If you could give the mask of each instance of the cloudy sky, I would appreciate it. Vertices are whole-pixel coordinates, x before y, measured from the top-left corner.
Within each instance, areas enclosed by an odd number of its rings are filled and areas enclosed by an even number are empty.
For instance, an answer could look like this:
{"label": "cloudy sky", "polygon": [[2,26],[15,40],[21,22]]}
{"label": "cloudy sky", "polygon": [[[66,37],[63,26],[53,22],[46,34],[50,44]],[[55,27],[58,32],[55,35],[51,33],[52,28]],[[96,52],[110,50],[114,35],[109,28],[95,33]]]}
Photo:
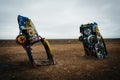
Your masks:
{"label": "cloudy sky", "polygon": [[47,38],[47,39],[51,39],[74,38],[78,38],[79,34],[80,35],[79,31],[79,27],[82,23],[83,24],[94,22],[97,22],[101,33],[104,38],[120,38],[120,0],[0,0],[0,39],[15,39],[18,34],[19,34],[19,30],[18,26],[17,17],[18,15],[22,15],[30,18],[33,22],[36,27],[37,30],[41,36]]}

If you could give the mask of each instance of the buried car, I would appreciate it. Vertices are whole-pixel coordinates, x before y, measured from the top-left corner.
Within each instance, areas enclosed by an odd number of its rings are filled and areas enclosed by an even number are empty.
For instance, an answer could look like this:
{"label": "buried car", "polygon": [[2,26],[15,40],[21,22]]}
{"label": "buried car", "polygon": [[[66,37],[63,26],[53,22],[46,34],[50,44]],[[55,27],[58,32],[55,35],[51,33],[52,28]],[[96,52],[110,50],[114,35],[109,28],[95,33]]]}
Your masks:
{"label": "buried car", "polygon": [[100,32],[98,28],[98,25],[95,21],[94,23],[86,24],[83,25],[83,23],[80,27],[80,31],[81,35],[79,38],[79,40],[83,42],[84,49],[85,51],[85,55],[90,56],[90,55],[93,56],[97,57],[98,59],[102,59],[106,58],[106,57],[108,53],[107,52],[105,43],[102,36],[101,36]]}
{"label": "buried car", "polygon": [[35,28],[34,24],[32,23],[31,19],[27,18],[29,17],[23,17],[25,16],[18,15],[18,19],[19,29],[20,30],[19,34],[16,38],[16,42],[20,45],[22,45],[26,52],[27,52],[29,60],[33,66],[33,67],[37,67],[35,66],[38,65],[38,60],[34,60],[32,54],[32,50],[31,46],[36,43],[39,42],[40,43],[41,42],[45,49],[46,53],[47,59],[45,59],[45,62],[50,65],[50,64],[54,64],[52,53],[52,50],[51,50],[49,42],[44,38],[43,38],[40,36]]}

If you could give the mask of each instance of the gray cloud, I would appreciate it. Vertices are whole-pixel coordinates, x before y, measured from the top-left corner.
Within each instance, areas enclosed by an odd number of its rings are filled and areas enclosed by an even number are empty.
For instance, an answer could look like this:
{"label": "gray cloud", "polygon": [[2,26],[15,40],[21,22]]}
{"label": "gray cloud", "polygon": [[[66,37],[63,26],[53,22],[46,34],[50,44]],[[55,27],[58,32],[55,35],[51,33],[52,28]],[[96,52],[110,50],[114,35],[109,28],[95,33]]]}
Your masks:
{"label": "gray cloud", "polygon": [[101,33],[104,36],[102,37],[110,38],[114,38],[119,37],[120,39],[119,31],[120,29],[119,24],[120,26],[119,20],[120,22],[120,4],[119,6],[120,2],[119,0],[108,1],[110,0],[0,0],[0,30],[1,34],[0,35],[0,39],[15,39],[19,32],[17,21],[17,15],[21,14],[22,15],[31,18],[37,29],[40,35],[47,38],[78,38],[79,34],[79,27],[81,24],[85,24],[90,22],[94,22],[94,21],[98,23]]}

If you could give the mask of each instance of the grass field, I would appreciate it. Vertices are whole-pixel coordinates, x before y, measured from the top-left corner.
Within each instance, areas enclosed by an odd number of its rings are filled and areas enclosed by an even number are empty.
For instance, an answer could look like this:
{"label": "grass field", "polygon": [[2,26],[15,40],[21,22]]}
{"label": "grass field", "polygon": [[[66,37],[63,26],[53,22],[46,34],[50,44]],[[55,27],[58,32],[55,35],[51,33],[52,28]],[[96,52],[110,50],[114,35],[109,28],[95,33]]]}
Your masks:
{"label": "grass field", "polygon": [[[107,58],[103,60],[99,60],[94,57],[92,57],[84,56],[84,51],[82,43],[80,41],[72,39],[68,39],[64,40],[50,40],[51,47],[53,52],[54,62],[55,60],[55,65],[43,66],[37,66],[36,70],[32,67],[28,59],[28,57],[24,49],[20,46],[16,44],[14,40],[0,40],[0,80],[120,80],[120,39],[109,39],[105,40],[108,53],[108,57]],[[33,45],[32,48],[34,59],[42,59],[46,58],[46,54],[44,49],[42,45],[37,43],[38,44]]]}

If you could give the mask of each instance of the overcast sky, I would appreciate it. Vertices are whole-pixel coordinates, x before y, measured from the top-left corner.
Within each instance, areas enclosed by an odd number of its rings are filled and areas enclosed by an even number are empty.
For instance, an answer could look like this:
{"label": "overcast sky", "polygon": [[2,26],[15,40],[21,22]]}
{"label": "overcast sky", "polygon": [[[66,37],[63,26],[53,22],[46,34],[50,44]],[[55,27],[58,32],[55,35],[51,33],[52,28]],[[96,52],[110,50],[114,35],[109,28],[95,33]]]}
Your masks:
{"label": "overcast sky", "polygon": [[73,38],[78,38],[80,34],[79,31],[79,27],[82,23],[83,24],[94,22],[97,22],[101,33],[104,38],[120,38],[120,0],[0,0],[0,39],[15,39],[18,34],[19,34],[19,30],[18,26],[17,17],[18,15],[22,15],[30,18],[33,22],[37,30],[42,37],[44,37],[48,39],[52,39]]}

